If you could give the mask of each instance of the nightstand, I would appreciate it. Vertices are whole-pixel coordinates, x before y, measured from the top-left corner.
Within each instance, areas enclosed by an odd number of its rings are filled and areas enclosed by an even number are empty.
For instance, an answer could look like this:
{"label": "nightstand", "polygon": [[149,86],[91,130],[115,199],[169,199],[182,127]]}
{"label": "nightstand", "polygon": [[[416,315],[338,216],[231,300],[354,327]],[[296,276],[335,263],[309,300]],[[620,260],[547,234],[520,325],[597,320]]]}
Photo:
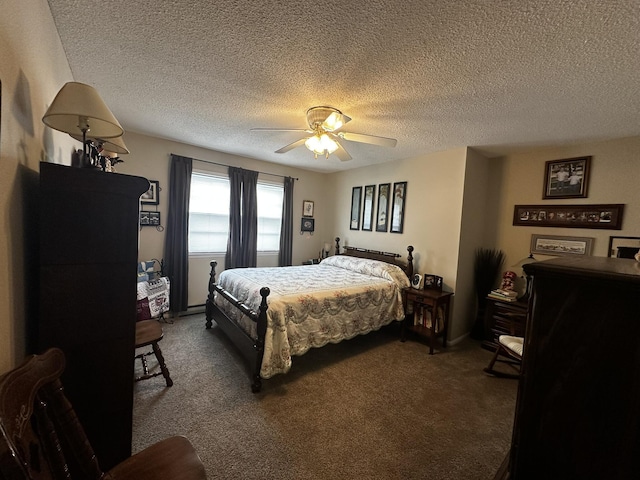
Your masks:
{"label": "nightstand", "polygon": [[495,351],[498,343],[498,337],[501,335],[509,335],[524,336],[525,327],[528,309],[528,303],[523,301],[507,302],[487,297],[486,302],[484,323],[486,337],[482,343],[482,347],[488,350]]}
{"label": "nightstand", "polygon": [[[436,338],[442,337],[443,348],[446,348],[446,343],[448,327],[450,305],[450,301],[453,294],[454,293],[431,289],[415,289],[411,287],[403,288],[403,299],[405,307],[406,316],[401,328],[401,341],[406,341],[406,330],[411,331],[421,336],[429,339],[429,354],[433,354]],[[415,316],[420,312],[431,312],[431,322],[421,322],[416,325]],[[437,320],[437,313],[439,308],[442,308],[443,313],[441,326]]]}

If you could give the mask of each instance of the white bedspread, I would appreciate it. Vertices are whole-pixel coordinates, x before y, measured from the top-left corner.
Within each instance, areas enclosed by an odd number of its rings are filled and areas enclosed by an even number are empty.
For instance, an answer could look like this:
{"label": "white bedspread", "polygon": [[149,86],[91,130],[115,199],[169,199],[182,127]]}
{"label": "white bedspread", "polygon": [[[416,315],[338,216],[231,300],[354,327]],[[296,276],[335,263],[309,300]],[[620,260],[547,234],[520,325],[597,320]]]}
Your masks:
{"label": "white bedspread", "polygon": [[[378,261],[346,256],[332,256],[317,265],[263,268],[242,268],[227,270],[220,274],[218,284],[257,313],[261,298],[259,290],[266,286],[270,288],[267,328],[264,355],[260,373],[262,378],[269,378],[276,374],[287,372],[291,366],[291,356],[303,354],[313,347],[319,347],[368,333],[394,321],[404,319],[401,289],[410,285],[407,277],[399,267]],[[253,338],[257,338],[255,323],[243,316],[220,295],[216,295],[215,302],[227,315],[243,327]]]}

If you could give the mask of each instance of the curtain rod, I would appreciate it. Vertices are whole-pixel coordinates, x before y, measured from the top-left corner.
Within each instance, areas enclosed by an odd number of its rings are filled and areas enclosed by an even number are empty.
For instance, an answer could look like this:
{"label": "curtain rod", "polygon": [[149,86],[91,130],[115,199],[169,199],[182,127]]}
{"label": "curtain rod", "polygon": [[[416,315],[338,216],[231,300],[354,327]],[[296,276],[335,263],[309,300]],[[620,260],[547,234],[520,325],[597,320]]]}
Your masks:
{"label": "curtain rod", "polygon": [[[207,163],[220,166],[226,167],[230,167],[231,165],[224,164],[216,162],[211,161],[192,158],[193,161],[199,161],[197,162]],[[259,174],[263,174],[278,177],[284,178],[288,177],[287,175],[273,174],[271,173],[258,171]],[[290,177],[295,180],[299,181],[299,178],[295,177]],[[171,155],[176,155],[172,153]]]}

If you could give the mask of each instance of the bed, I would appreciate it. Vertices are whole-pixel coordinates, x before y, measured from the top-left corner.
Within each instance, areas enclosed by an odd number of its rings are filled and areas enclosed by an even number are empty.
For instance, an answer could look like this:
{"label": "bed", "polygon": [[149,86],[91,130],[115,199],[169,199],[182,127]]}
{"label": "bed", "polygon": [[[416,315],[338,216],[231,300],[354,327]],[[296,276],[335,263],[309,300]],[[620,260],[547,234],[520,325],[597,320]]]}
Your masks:
{"label": "bed", "polygon": [[[263,380],[290,370],[293,357],[304,354],[311,348],[318,348],[330,343],[335,343],[377,330],[383,326],[404,319],[404,311],[402,289],[409,286],[409,280],[413,272],[413,247],[409,245],[407,261],[399,260],[401,255],[347,246],[344,252],[324,259],[319,264],[284,267],[226,269],[216,282],[216,262],[212,260],[206,308],[206,328],[211,329],[213,320],[238,348],[250,365],[252,392],[260,392]],[[340,252],[339,238],[336,238],[336,252]]]}

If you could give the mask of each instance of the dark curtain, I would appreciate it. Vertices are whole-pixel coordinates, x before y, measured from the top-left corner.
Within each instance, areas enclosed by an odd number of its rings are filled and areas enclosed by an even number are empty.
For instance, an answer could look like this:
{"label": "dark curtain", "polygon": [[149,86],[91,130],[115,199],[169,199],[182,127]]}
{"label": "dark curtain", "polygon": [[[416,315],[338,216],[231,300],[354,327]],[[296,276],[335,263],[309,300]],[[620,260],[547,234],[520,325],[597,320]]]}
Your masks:
{"label": "dark curtain", "polygon": [[294,179],[291,177],[284,177],[284,184],[282,218],[280,237],[279,254],[279,266],[288,266],[292,265],[293,224],[293,195]]}
{"label": "dark curtain", "polygon": [[171,283],[170,288],[170,300],[171,310],[175,313],[186,311],[188,306],[188,239],[189,217],[189,203],[192,168],[192,158],[172,155],[170,168],[169,185],[168,212],[165,242],[165,257],[164,266]]}
{"label": "dark curtain", "polygon": [[246,170],[235,167],[229,167],[230,193],[229,236],[225,261],[225,268],[250,267],[255,267],[257,262],[257,186],[258,172]]}

